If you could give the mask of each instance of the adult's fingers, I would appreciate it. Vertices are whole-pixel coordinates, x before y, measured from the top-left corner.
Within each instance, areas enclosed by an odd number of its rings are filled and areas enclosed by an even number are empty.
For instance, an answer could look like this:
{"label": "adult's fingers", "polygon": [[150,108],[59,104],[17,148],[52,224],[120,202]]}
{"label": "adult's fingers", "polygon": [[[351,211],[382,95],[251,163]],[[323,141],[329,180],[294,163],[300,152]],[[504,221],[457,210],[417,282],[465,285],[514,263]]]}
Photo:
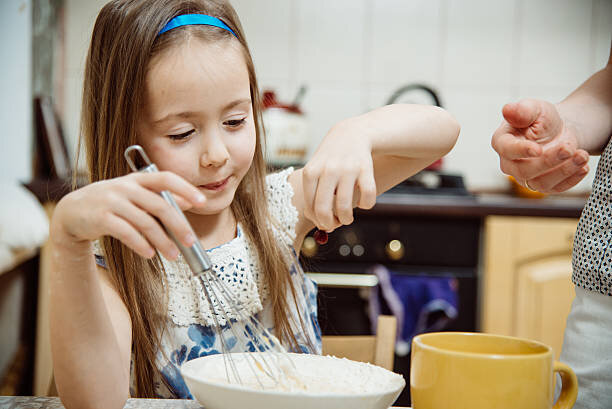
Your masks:
{"label": "adult's fingers", "polygon": [[576,184],[585,176],[588,171],[588,155],[585,151],[580,151],[570,158],[566,160],[556,167],[546,172],[535,178],[527,178],[530,187],[536,190],[544,192],[553,192],[555,188],[568,179],[574,177],[572,180],[577,179]]}
{"label": "adult's fingers", "polygon": [[501,158],[508,160],[512,160],[521,159],[539,156],[542,152],[542,147],[538,143],[500,130],[493,135],[491,144],[494,150],[498,153]]}
{"label": "adult's fingers", "polygon": [[552,188],[551,191],[556,193],[563,192],[569,189],[574,186],[578,183],[588,174],[589,170],[589,166],[585,165],[580,171],[569,177],[557,185]]}
{"label": "adult's fingers", "polygon": [[560,134],[563,128],[563,123],[555,106],[549,102],[545,101],[530,99],[526,99],[515,103],[506,104],[502,109],[503,116],[511,127],[515,128],[516,134],[541,143],[548,141]]}
{"label": "adult's fingers", "polygon": [[533,124],[539,116],[541,112],[541,104],[537,101],[528,99],[517,102],[508,103],[502,107],[502,113],[507,122],[514,128],[519,129],[527,128]]}
{"label": "adult's fingers", "polygon": [[556,169],[568,160],[570,162],[566,165],[574,168],[570,173],[576,171],[588,161],[588,153],[582,150],[576,151],[574,146],[569,142],[564,143],[544,149],[543,153],[538,157],[527,159],[507,160],[502,158],[500,165],[502,172],[513,176],[519,180],[529,180],[531,185],[531,180],[545,174],[548,174],[551,170]]}

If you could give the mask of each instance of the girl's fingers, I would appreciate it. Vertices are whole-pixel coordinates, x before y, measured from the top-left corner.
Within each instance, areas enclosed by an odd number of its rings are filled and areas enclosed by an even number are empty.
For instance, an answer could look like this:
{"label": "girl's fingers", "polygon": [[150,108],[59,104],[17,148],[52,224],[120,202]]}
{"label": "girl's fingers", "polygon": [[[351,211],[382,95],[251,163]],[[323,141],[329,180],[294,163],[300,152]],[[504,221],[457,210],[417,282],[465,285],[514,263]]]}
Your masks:
{"label": "girl's fingers", "polygon": [[355,192],[356,183],[353,177],[342,177],[339,182],[336,189],[335,206],[335,211],[337,219],[343,224],[346,225],[353,222],[353,199]]}
{"label": "girl's fingers", "polygon": [[181,177],[171,172],[163,171],[164,172],[150,173],[136,173],[132,174],[138,181],[141,185],[149,189],[158,193],[165,190],[169,191],[174,194],[182,197],[196,206],[203,204],[205,200],[205,196],[194,186]]}
{"label": "girl's fingers", "polygon": [[176,194],[172,194],[173,197],[175,201],[181,210],[185,211],[190,209],[194,207],[192,203],[191,202]]}
{"label": "girl's fingers", "polygon": [[128,222],[124,219],[114,214],[106,214],[104,222],[108,228],[107,234],[117,239],[133,250],[142,257],[149,258],[153,257],[155,253],[154,249],[140,233]]}
{"label": "girl's fingers", "polygon": [[160,251],[167,259],[174,260],[178,255],[179,251],[177,247],[168,236],[159,223],[149,214],[139,207],[130,202],[124,201],[116,210],[116,215],[129,221],[130,224],[139,231],[142,236],[154,247]]}
{"label": "girl's fingers", "polygon": [[376,201],[377,192],[376,183],[374,176],[373,170],[371,168],[366,170],[362,170],[359,176],[357,183],[359,190],[359,196],[358,207],[364,209],[371,209],[375,205]]}
{"label": "girl's fingers", "polygon": [[[186,246],[191,246],[196,239],[188,223],[180,213],[168,203],[158,194],[143,188],[130,194],[130,200],[137,206],[160,220],[164,227],[170,230],[175,236],[179,240]],[[168,249],[167,245],[164,241],[164,246],[160,250]],[[156,230],[154,234],[160,234]],[[148,234],[147,238],[152,239]],[[150,234],[154,233],[151,229]],[[165,233],[162,236],[167,237]],[[148,224],[147,227],[152,228]]]}
{"label": "girl's fingers", "polygon": [[307,165],[302,170],[302,187],[304,198],[304,215],[314,223],[317,224],[315,219],[314,210],[314,204],[315,196],[319,178],[318,174],[311,170],[312,168]]}
{"label": "girl's fingers", "polygon": [[334,199],[334,195],[338,181],[338,177],[333,174],[326,173],[319,179],[316,191],[314,206],[314,214],[317,226],[329,232],[339,225],[339,221],[335,217],[333,211]]}

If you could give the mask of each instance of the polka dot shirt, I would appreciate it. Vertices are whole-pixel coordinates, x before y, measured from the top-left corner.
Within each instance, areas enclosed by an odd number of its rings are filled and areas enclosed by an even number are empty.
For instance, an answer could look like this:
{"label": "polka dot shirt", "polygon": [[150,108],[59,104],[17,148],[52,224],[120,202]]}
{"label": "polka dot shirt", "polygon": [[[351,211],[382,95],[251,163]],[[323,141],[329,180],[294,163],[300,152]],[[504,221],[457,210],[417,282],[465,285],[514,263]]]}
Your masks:
{"label": "polka dot shirt", "polygon": [[573,263],[573,274],[572,281],[577,285],[585,289],[607,295],[612,296],[612,179],[612,143],[609,141],[600,159],[598,164],[591,194],[586,204],[579,221],[574,241],[572,265]]}

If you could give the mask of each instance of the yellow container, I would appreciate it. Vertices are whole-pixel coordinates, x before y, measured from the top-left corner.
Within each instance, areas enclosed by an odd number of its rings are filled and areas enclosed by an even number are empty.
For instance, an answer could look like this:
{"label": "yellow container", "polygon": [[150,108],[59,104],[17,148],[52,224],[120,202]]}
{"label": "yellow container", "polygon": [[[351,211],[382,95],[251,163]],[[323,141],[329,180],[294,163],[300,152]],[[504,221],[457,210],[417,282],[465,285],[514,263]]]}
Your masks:
{"label": "yellow container", "polygon": [[554,409],[571,408],[575,402],[578,390],[577,378],[571,368],[564,364],[554,361],[552,350],[549,346],[535,341],[511,337],[479,333],[442,332],[422,334],[413,338],[411,356],[410,387],[413,409],[553,409],[554,373],[559,372],[562,377],[562,393]]}

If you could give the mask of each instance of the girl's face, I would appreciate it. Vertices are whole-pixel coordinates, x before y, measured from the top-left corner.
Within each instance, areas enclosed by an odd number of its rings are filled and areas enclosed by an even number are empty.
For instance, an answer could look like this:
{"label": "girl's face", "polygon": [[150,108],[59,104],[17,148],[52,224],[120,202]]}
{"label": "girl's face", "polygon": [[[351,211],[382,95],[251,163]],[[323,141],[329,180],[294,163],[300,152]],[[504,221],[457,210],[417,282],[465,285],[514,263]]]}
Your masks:
{"label": "girl's face", "polygon": [[238,41],[233,39],[209,43],[191,36],[187,41],[162,52],[151,60],[146,79],[145,106],[138,125],[138,140],[154,163],[162,170],[173,171],[200,189],[207,199],[203,207],[189,210],[194,213],[205,215],[217,214],[229,208],[239,184],[251,165],[255,149],[256,135],[252,108],[248,70]]}

